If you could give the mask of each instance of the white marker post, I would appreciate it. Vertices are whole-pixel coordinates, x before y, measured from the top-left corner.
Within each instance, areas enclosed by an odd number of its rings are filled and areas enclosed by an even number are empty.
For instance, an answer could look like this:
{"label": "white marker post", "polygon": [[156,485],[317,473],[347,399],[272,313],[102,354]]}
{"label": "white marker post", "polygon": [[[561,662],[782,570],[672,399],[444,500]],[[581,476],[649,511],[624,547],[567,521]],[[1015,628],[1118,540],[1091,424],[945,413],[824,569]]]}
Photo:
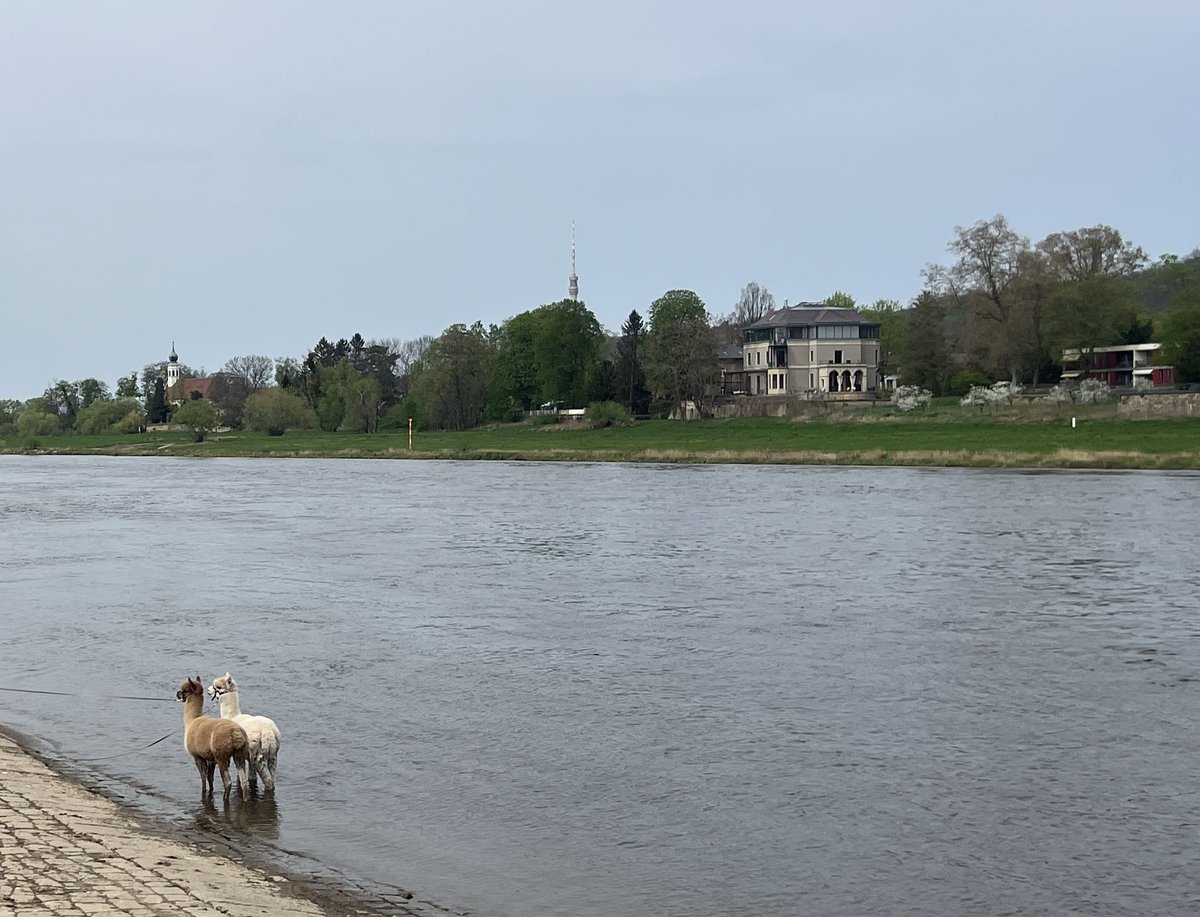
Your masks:
{"label": "white marker post", "polygon": [[408,418],[408,451],[411,452],[413,447],[413,418]]}

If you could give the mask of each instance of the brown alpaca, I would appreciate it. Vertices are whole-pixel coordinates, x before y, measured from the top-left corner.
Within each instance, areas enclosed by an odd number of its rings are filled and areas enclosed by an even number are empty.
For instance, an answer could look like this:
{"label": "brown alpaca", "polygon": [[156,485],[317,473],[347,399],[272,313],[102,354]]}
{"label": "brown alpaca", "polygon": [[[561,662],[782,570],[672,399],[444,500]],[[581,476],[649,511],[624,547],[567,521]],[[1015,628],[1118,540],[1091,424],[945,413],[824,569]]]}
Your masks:
{"label": "brown alpaca", "polygon": [[204,716],[202,712],[205,691],[199,675],[182,683],[176,697],[184,703],[184,743],[186,751],[191,754],[201,777],[202,797],[214,793],[214,770],[219,767],[224,787],[224,798],[228,800],[231,790],[231,780],[228,768],[230,760],[234,761],[237,773],[239,788],[243,798],[248,798],[247,766],[249,755],[249,741],[243,728],[230,720]]}

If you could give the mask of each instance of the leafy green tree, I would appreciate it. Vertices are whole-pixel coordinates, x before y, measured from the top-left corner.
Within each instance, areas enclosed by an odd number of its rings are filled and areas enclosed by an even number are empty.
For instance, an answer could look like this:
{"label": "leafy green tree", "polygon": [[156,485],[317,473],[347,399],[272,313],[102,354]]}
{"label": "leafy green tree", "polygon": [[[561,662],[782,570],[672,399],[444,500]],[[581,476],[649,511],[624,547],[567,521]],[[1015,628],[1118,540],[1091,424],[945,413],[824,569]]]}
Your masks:
{"label": "leafy green tree", "polygon": [[514,316],[497,329],[495,336],[494,384],[498,408],[504,409],[505,403],[524,411],[550,400],[577,405],[586,403],[589,385],[593,381],[604,333],[596,317],[582,302],[566,299]]}
{"label": "leafy green tree", "polygon": [[848,294],[840,290],[836,291],[825,300],[825,305],[830,308],[840,308],[853,310],[857,308],[856,300]]}
{"label": "leafy green tree", "polygon": [[59,379],[44,392],[42,398],[47,406],[47,413],[52,413],[59,417],[60,427],[68,429],[72,428],[80,407],[80,397],[78,384]]}
{"label": "leafy green tree", "polygon": [[34,436],[51,435],[61,431],[60,419],[57,415],[35,408],[27,408],[17,417],[17,428],[20,435],[25,436]]}
{"label": "leafy green tree", "polygon": [[1176,383],[1200,383],[1200,293],[1191,297],[1181,297],[1176,305],[1162,320],[1162,340],[1165,359],[1174,366]]}
{"label": "leafy green tree", "polygon": [[544,402],[538,378],[538,369],[535,343],[541,318],[534,309],[512,317],[503,323],[497,330],[494,341],[493,379],[498,407],[503,408],[506,404],[520,411],[526,411]]}
{"label": "leafy green tree", "polygon": [[146,407],[146,423],[151,424],[160,424],[166,422],[169,417],[169,410],[165,397],[165,382],[163,377],[157,377],[152,379],[147,390]]}
{"label": "leafy green tree", "polygon": [[896,373],[898,352],[901,347],[908,313],[897,300],[880,299],[867,308],[858,311],[866,319],[880,324],[879,368],[881,375]]}
{"label": "leafy green tree", "polygon": [[97,402],[111,400],[111,395],[107,383],[93,378],[86,378],[75,383],[75,389],[78,394],[80,410],[86,408]]}
{"label": "leafy green tree", "polygon": [[303,367],[301,362],[292,357],[277,357],[275,361],[275,384],[284,389],[291,388],[294,381],[299,380]]}
{"label": "leafy green tree", "polygon": [[679,289],[668,291],[651,304],[648,311],[649,321],[649,333],[653,334],[657,329],[678,321],[702,322],[708,325],[708,315],[705,305],[698,295],[692,291]]}
{"label": "leafy green tree", "polygon": [[379,381],[372,375],[360,375],[347,381],[343,389],[344,407],[343,423],[351,431],[361,433],[372,433],[377,432],[382,399]]}
{"label": "leafy green tree", "polygon": [[644,339],[647,333],[641,317],[637,310],[632,310],[621,329],[621,335],[618,341],[614,371],[614,387],[617,393],[616,398],[631,414],[645,414],[648,409],[650,396],[642,363]]}
{"label": "leafy green tree", "polygon": [[909,311],[900,349],[900,365],[904,384],[927,389],[936,394],[943,394],[952,368],[951,352],[946,336],[947,311],[945,300],[928,290],[918,295]]}
{"label": "leafy green tree", "polygon": [[542,396],[548,401],[561,401],[570,405],[581,406],[586,403],[586,390],[588,379],[597,362],[600,346],[604,339],[603,331],[594,314],[580,301],[566,299],[537,309],[542,315],[533,344]]}
{"label": "leafy green tree", "polygon": [[219,415],[215,406],[205,398],[186,400],[172,415],[172,422],[185,426],[191,433],[196,442],[201,442],[219,426]]}
{"label": "leafy green tree", "polygon": [[651,389],[657,396],[669,400],[677,410],[680,419],[688,419],[687,402],[692,401],[702,415],[705,411],[712,393],[720,378],[720,372],[716,357],[716,344],[708,320],[692,313],[668,322],[660,322],[655,325],[646,342],[646,376]]}
{"label": "leafy green tree", "polygon": [[477,426],[482,419],[489,396],[489,378],[493,349],[489,336],[479,322],[470,327],[460,324],[452,325],[430,344],[421,361],[421,368],[414,379],[410,396],[405,403],[411,405],[412,416],[420,421],[422,426],[463,430]]}
{"label": "leafy green tree", "polygon": [[121,398],[138,398],[141,393],[139,389],[138,376],[137,371],[131,373],[128,377],[121,377],[117,382],[116,393],[116,397]]}
{"label": "leafy green tree", "polygon": [[649,309],[650,327],[645,346],[647,382],[656,396],[670,400],[681,419],[688,417],[687,402],[693,401],[702,414],[720,375],[716,354],[716,343],[704,304],[697,294],[688,290],[671,290],[653,302]]}
{"label": "leafy green tree", "polygon": [[594,366],[588,380],[586,400],[589,405],[599,402],[613,402],[617,396],[615,367],[611,360],[600,360]]}
{"label": "leafy green tree", "polygon": [[[168,361],[164,360],[149,364],[144,367],[141,376],[143,393],[152,393],[155,379],[162,379],[165,387]],[[203,377],[204,373],[185,364],[179,363],[180,379],[199,378]]]}
{"label": "leafy green tree", "polygon": [[20,401],[9,399],[0,399],[0,428],[4,427],[11,426],[15,429],[16,420],[23,406]]}
{"label": "leafy green tree", "polygon": [[1125,332],[1139,319],[1132,287],[1123,278],[1099,275],[1061,284],[1050,296],[1050,310],[1048,323],[1051,339],[1060,350],[1074,348],[1086,351],[1095,347],[1121,344]]}
{"label": "leafy green tree", "polygon": [[316,418],[311,408],[298,396],[281,387],[263,388],[247,397],[244,408],[243,423],[247,429],[259,432],[264,432],[271,436],[280,436],[290,429],[308,429],[316,426]]}
{"label": "leafy green tree", "polygon": [[142,425],[142,406],[133,398],[119,398],[114,400],[96,401],[80,410],[75,425],[76,432],[87,435],[93,435],[117,432],[133,432]]}
{"label": "leafy green tree", "polygon": [[[250,385],[245,375],[230,373],[223,370],[210,376],[211,382],[208,389],[208,398],[218,410],[222,420],[227,425],[233,427],[242,427],[244,406],[251,392]],[[198,393],[194,391],[191,394],[194,399]]]}

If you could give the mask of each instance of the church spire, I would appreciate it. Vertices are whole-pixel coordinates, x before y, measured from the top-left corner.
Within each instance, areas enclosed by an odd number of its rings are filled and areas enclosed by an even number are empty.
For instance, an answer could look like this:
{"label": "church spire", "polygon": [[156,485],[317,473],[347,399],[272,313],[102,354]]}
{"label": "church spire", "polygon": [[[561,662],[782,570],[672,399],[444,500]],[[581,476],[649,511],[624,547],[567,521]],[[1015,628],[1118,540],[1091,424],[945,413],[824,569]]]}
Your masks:
{"label": "church spire", "polygon": [[578,300],[579,294],[578,278],[576,272],[576,255],[575,232],[575,223],[572,219],[571,242],[571,272],[569,276],[569,282],[568,295],[571,300]]}

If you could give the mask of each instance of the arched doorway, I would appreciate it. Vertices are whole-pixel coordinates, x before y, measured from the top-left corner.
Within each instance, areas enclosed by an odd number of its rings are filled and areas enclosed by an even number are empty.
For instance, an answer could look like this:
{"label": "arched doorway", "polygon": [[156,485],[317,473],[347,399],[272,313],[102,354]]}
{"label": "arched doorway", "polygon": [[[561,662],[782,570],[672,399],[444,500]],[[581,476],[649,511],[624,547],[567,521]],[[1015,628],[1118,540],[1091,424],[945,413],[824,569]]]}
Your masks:
{"label": "arched doorway", "polygon": [[837,371],[834,371],[830,371],[829,376],[829,392],[839,392],[839,375]]}

